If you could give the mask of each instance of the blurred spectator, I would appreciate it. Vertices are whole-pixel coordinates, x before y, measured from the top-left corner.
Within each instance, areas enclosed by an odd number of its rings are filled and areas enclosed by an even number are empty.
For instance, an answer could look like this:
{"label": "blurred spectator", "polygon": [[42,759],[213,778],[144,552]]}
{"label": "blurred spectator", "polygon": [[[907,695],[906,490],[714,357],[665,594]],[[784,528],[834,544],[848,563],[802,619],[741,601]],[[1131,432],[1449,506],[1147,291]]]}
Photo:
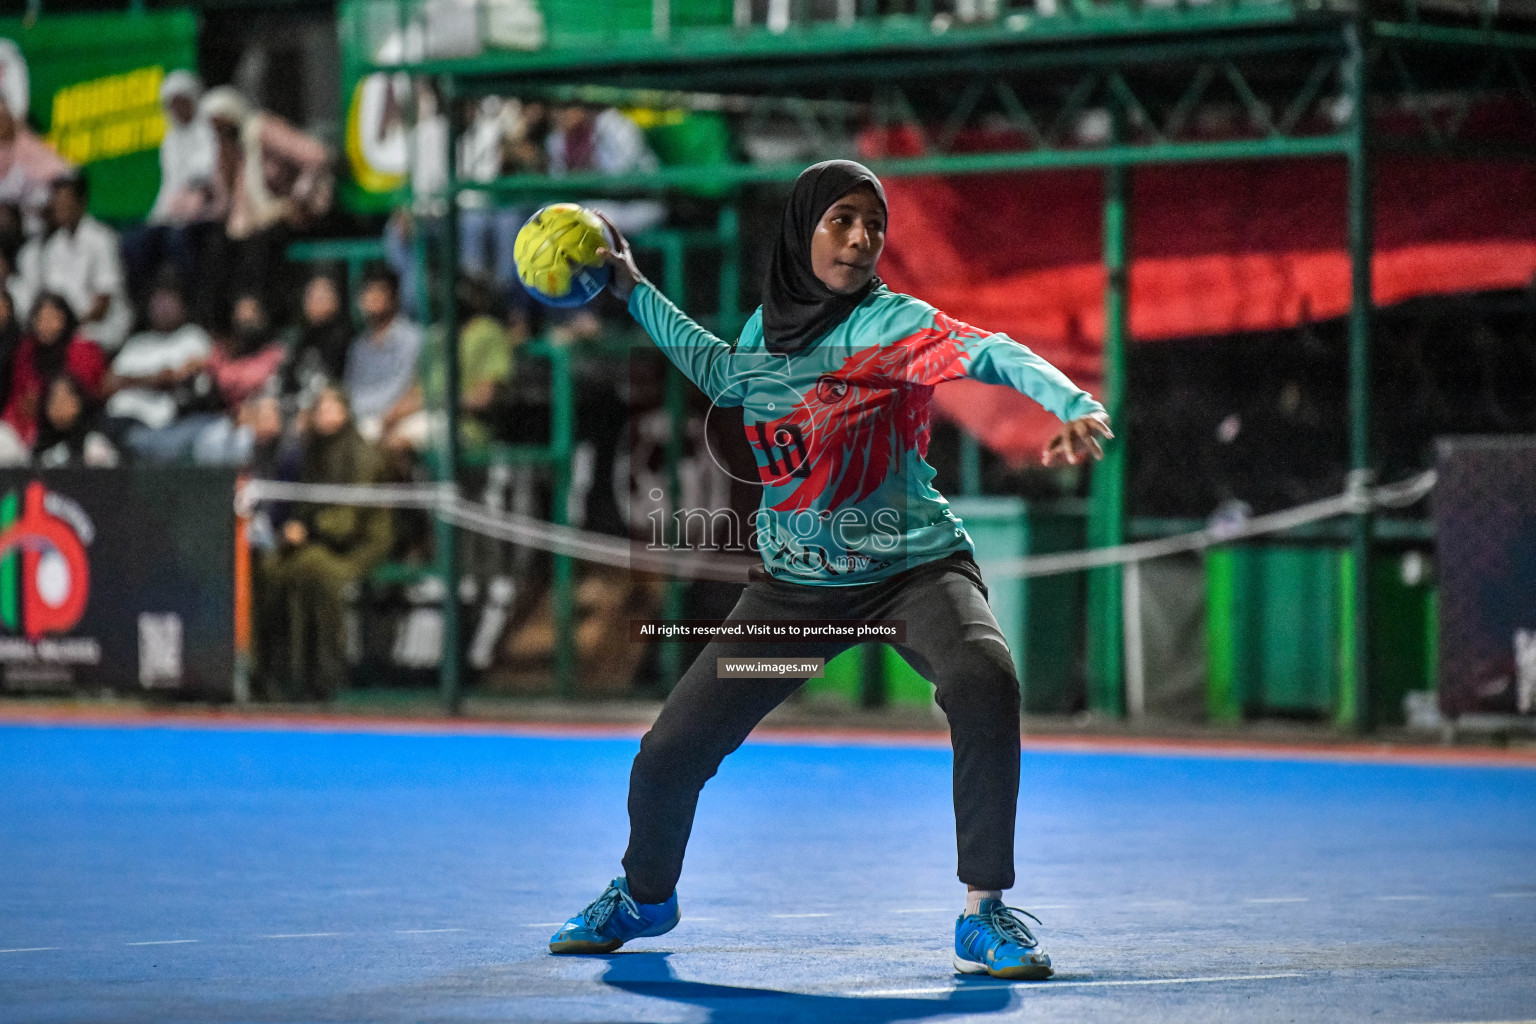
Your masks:
{"label": "blurred spectator", "polygon": [[282,369],[282,395],[292,397],[313,391],[313,382],[321,380],[340,380],[344,377],[348,350],[353,334],[343,285],[339,276],[329,272],[317,272],[311,276],[304,289],[301,312],[301,321],[288,345],[288,354]]}
{"label": "blurred spectator", "polygon": [[[19,278],[11,272],[4,253],[0,253],[0,294],[3,294],[8,309],[15,311],[21,308],[18,298],[21,290]],[[19,323],[20,317],[18,313],[17,318]]]}
{"label": "blurred spectator", "polygon": [[[655,171],[660,164],[638,125],[617,109],[579,102],[556,108],[552,118],[552,127],[546,139],[549,175],[559,177],[572,173],[594,173],[609,176]],[[608,217],[624,236],[631,237],[661,223],[667,214],[664,204],[655,200],[580,200],[582,204]],[[567,311],[550,311],[550,337],[558,342],[595,337],[602,329],[597,315],[590,307]]]}
{"label": "blurred spectator", "polygon": [[345,379],[358,429],[364,438],[375,442],[385,437],[405,418],[421,408],[416,372],[423,341],[422,329],[399,313],[399,278],[386,266],[373,266],[366,272],[358,300],[365,330],[352,342],[348,353]]}
{"label": "blurred spectator", "polygon": [[[257,667],[269,699],[331,698],[345,683],[343,616],[347,593],[388,554],[392,539],[390,510],[376,507],[300,504],[278,530],[279,547],[261,560],[257,577]],[[356,430],[344,391],[330,385],[318,393],[304,438],[298,479],[309,484],[374,484],[384,479],[380,455]]]}
{"label": "blurred spectator", "polygon": [[202,259],[207,300],[213,313],[222,313],[234,282],[243,290],[258,292],[269,309],[277,306],[289,229],[310,224],[329,210],[333,192],[330,156],[324,144],[272,113],[252,110],[242,94],[227,85],[208,91],[198,107],[214,131],[218,150],[211,213],[223,220],[224,231],[211,233],[209,250]]}
{"label": "blurred spectator", "polygon": [[429,301],[423,293],[422,279],[418,272],[418,260],[416,250],[416,232],[425,232],[424,246],[429,253],[432,247],[440,244],[441,233],[435,226],[437,222],[404,208],[396,208],[386,222],[383,237],[386,263],[395,274],[400,283],[402,310],[408,318],[420,320],[428,319],[428,312],[423,306]]}
{"label": "blurred spectator", "polygon": [[[531,144],[544,118],[542,105],[488,95],[477,102],[460,146],[459,177],[466,181],[489,183],[505,174],[542,171],[546,164],[543,152]],[[459,194],[460,268],[467,273],[493,277],[514,311],[526,319],[533,301],[518,280],[515,259],[515,244],[518,231],[534,210],[526,205],[500,206],[494,192],[469,188]]]}
{"label": "blurred spectator", "polygon": [[79,336],[77,319],[70,304],[59,294],[44,291],[34,302],[29,324],[30,329],[17,351],[11,377],[10,394],[3,418],[29,447],[36,439],[39,408],[45,382],[66,371],[79,383],[87,401],[94,403],[102,398],[107,366],[105,355],[97,344]]}
{"label": "blurred spectator", "polygon": [[[486,278],[466,277],[459,281],[458,301],[467,319],[459,335],[461,436],[466,444],[483,445],[491,441],[492,431],[489,422],[499,389],[511,379],[513,368],[513,346],[500,319],[503,309],[499,289]],[[435,416],[445,407],[446,384],[443,360],[433,360],[427,374],[426,399]]]}
{"label": "blurred spectator", "polygon": [[[553,116],[552,129],[546,139],[549,173],[554,177],[583,172],[614,176],[637,172],[653,172],[660,164],[647,142],[640,127],[617,109],[590,104],[572,104],[557,108]],[[663,203],[653,200],[614,201],[610,200],[592,200],[581,203],[606,215],[624,235],[632,236],[661,223],[667,214]]]}
{"label": "blurred spectator", "polygon": [[99,428],[98,417],[94,405],[83,392],[79,383],[68,372],[56,374],[48,383],[44,392],[45,398],[33,455],[33,465],[42,469],[70,467],[114,468],[120,463],[118,450]]}
{"label": "blurred spectator", "polygon": [[414,83],[418,114],[407,135],[407,152],[412,200],[410,208],[395,208],[386,224],[383,237],[386,263],[396,272],[401,284],[401,305],[407,316],[419,320],[427,319],[423,282],[418,275],[416,247],[418,231],[426,234],[420,243],[429,253],[442,242],[438,225],[447,205],[442,194],[446,181],[448,127],[429,77],[422,77]]}
{"label": "blurred spectator", "polygon": [[[11,104],[24,100],[24,96],[11,95],[5,90],[0,90],[0,203],[17,204],[24,214],[24,228],[28,234],[41,230],[52,180],[71,172],[71,165],[45,141],[34,133],[25,123],[26,108],[15,109]],[[0,39],[0,47],[15,47],[10,40]]]}
{"label": "blurred spectator", "polygon": [[[245,469],[252,478],[291,482],[299,479],[299,463],[302,452],[298,438],[286,428],[281,404],[276,396],[263,395],[247,403],[249,425],[253,441],[251,455]],[[293,508],[288,502],[263,502],[255,508],[247,522],[247,542],[254,551],[271,552],[278,550],[279,542],[276,524],[287,522]]]}
{"label": "blurred spectator", "polygon": [[87,187],[84,177],[70,176],[54,181],[49,202],[50,232],[32,239],[20,251],[18,271],[21,280],[18,295],[23,304],[30,304],[40,292],[54,292],[67,298],[79,322],[81,334],[108,349],[119,348],[132,325],[133,315],[128,303],[116,232],[86,213]]}
{"label": "blurred spectator", "polygon": [[15,268],[15,261],[25,241],[25,230],[20,205],[12,203],[0,203],[0,259],[4,259],[6,270],[0,272],[0,280],[4,280]]}
{"label": "blurred spectator", "polygon": [[[386,226],[384,238],[388,262],[401,279],[402,308],[412,317],[423,319],[412,236],[416,230],[432,231],[432,216],[440,216],[446,207],[441,193],[446,183],[448,126],[435,92],[425,79],[417,87],[418,116],[409,138],[412,211],[396,210]],[[466,108],[467,127],[460,139],[457,170],[461,182],[488,183],[505,174],[544,171],[547,162],[544,149],[547,117],[542,103],[522,103],[515,99],[487,96]],[[517,232],[532,210],[527,206],[498,207],[495,195],[488,190],[471,188],[460,192],[458,199],[459,257],[461,269],[469,273],[494,274],[516,312],[526,319],[533,302],[517,279],[514,248]]]}
{"label": "blurred spectator", "polygon": [[298,477],[300,448],[295,437],[286,430],[282,407],[276,396],[262,395],[249,401],[246,406],[248,421],[252,436],[252,453],[246,469],[253,478],[296,481]]}
{"label": "blurred spectator", "polygon": [[287,353],[259,294],[242,294],[235,302],[228,332],[220,337],[209,358],[208,369],[225,412],[196,437],[192,454],[197,463],[216,465],[242,465],[250,456],[253,440],[249,422],[252,414],[248,404],[276,386],[276,375]]}
{"label": "blurred spectator", "polygon": [[159,93],[165,113],[166,131],[159,150],[160,188],[144,225],[123,237],[123,255],[133,300],[141,302],[164,262],[169,261],[187,294],[197,294],[194,226],[209,219],[213,210],[213,184],[217,149],[213,130],[198,108],[203,86],[195,74],[178,69],[165,76]]}
{"label": "blurred spectator", "polygon": [[178,461],[190,455],[197,436],[219,418],[217,401],[206,368],[213,349],[210,337],[200,326],[188,323],[186,304],[179,289],[172,283],[161,283],[150,296],[148,307],[150,329],[131,337],[114,357],[104,390],[110,395],[106,407],[107,415],[124,421],[123,442],[134,454],[152,462]]}
{"label": "blurred spectator", "polygon": [[[469,318],[459,333],[461,436],[466,444],[485,444],[491,440],[490,419],[499,388],[511,379],[513,365],[512,346],[499,317],[503,311],[500,289],[489,278],[465,277],[459,280],[457,296],[461,308]],[[424,451],[434,435],[443,436],[445,430],[446,384],[444,360],[433,359],[425,375],[425,387],[412,387],[396,408],[394,425],[383,436],[384,447],[390,452]],[[437,348],[441,345],[441,327],[432,328]]]}
{"label": "blurred spectator", "polygon": [[17,314],[15,304],[7,291],[0,289],[0,409],[4,409],[8,404],[15,361],[22,342],[22,327],[20,318]]}
{"label": "blurred spectator", "polygon": [[[10,294],[4,288],[0,288],[0,410],[5,409],[9,402],[14,366],[22,341],[22,326]],[[23,464],[28,460],[28,450],[9,423],[0,422],[0,466],[11,466]]]}
{"label": "blurred spectator", "polygon": [[0,204],[0,292],[4,292],[12,305],[13,310],[26,308],[16,301],[21,288],[21,282],[16,273],[18,255],[25,240],[22,230],[22,218],[20,208],[13,204]]}

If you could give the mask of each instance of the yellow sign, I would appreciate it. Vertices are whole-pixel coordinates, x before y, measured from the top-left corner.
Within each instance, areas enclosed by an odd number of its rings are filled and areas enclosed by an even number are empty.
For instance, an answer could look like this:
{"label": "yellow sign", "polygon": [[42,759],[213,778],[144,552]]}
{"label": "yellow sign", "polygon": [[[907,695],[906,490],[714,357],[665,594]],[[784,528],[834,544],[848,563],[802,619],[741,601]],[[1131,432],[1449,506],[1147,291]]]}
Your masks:
{"label": "yellow sign", "polygon": [[345,148],[355,182],[364,191],[377,194],[392,193],[404,186],[408,178],[409,163],[407,134],[399,111],[403,100],[408,99],[408,92],[387,73],[375,73],[363,77],[355,83],[347,113]]}
{"label": "yellow sign", "polygon": [[49,140],[65,158],[77,164],[84,164],[157,148],[163,140],[166,128],[164,113],[160,105],[159,92],[166,70],[160,66],[152,66],[78,83],[59,90],[53,97]]}

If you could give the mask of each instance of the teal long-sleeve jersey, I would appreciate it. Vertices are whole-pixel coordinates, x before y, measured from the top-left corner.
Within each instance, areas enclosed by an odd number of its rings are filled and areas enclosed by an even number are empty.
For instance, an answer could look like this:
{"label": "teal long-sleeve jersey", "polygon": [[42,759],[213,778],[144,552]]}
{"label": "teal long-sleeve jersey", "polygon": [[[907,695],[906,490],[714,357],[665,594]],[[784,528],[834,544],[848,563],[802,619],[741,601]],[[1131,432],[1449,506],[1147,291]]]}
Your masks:
{"label": "teal long-sleeve jersey", "polygon": [[751,316],[734,347],[698,325],[646,281],[631,293],[628,309],[666,355],[718,407],[740,407],[764,492],[749,534],[770,576],[779,581],[827,586],[869,583],[975,545],[943,496],[931,485],[935,472],[926,461],[933,389],[939,383],[964,377],[1014,387],[1066,422],[1104,409],[1100,403],[1024,345],[1003,334],[987,332],[951,318],[920,299],[877,286],[837,328],[789,356],[766,350],[760,308]]}

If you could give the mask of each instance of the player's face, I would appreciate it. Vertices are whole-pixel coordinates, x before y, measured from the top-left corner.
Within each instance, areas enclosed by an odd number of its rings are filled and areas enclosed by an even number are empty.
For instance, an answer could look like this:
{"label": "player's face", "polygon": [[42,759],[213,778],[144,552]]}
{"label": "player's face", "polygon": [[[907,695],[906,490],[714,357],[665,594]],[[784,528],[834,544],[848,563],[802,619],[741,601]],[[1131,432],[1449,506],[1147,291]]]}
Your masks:
{"label": "player's face", "polygon": [[812,237],[811,256],[813,271],[821,282],[836,294],[851,294],[863,287],[872,277],[885,240],[886,217],[884,208],[872,188],[864,185],[837,200],[823,215]]}

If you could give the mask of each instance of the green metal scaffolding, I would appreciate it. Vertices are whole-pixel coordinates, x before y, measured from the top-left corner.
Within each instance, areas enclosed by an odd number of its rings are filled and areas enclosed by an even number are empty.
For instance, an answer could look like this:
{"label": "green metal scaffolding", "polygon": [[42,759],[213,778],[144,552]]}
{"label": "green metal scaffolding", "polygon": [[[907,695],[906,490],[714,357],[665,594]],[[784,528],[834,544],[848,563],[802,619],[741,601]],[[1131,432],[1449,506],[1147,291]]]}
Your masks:
{"label": "green metal scaffolding", "polygon": [[[1348,164],[1348,243],[1351,271],[1348,433],[1352,482],[1371,479],[1372,160],[1382,150],[1444,156],[1536,158],[1536,131],[1518,139],[1469,139],[1463,130],[1474,104],[1495,97],[1536,110],[1536,24],[1506,20],[1486,1],[1421,13],[1419,5],[1315,0],[1216,0],[1210,3],[1067,0],[1025,7],[1001,0],[995,18],[964,25],[930,0],[847,4],[851,19],[811,21],[807,4],[790,4],[790,23],[769,28],[740,18],[749,5],[687,0],[639,4],[544,0],[544,36],[536,49],[497,48],[482,4],[478,40],[453,56],[422,52],[384,61],[388,39],[426,38],[424,6],[412,0],[347,0],[339,26],[356,71],[431,76],[450,100],[489,94],[688,106],[727,112],[756,123],[781,118],[824,145],[815,158],[842,155],[853,131],[874,128],[874,143],[901,135],[917,153],[888,148],[864,160],[884,178],[1096,167],[1104,169],[1105,389],[1117,436],[1094,471],[1088,536],[1093,547],[1117,544],[1127,536],[1125,395],[1130,352],[1131,185],[1136,166],[1230,160],[1332,158]],[[624,177],[520,175],[473,185],[503,197],[658,195],[703,190],[718,198],[723,236],[721,330],[739,327],[736,205],[743,187],[793,181],[808,160],[674,167]],[[1350,526],[1344,714],[1353,729],[1371,729],[1368,603],[1372,522],[1360,514]],[[1124,714],[1120,573],[1108,568],[1089,575],[1088,695],[1094,711]],[[1238,112],[1237,129],[1218,139],[1195,128],[1200,109],[1215,104]],[[979,152],[965,148],[965,132],[980,125],[1003,126],[1013,143]],[[454,325],[452,217],[444,241],[443,321]],[[441,674],[444,701],[456,707],[460,690],[456,657],[449,644]],[[569,616],[572,566],[556,557],[556,612]],[[1405,121],[1373,121],[1372,112],[1389,101],[1418,115]],[[458,465],[458,413],[450,402],[447,468]],[[962,467],[966,489],[978,485],[976,448],[970,443]],[[1107,115],[1108,133],[1086,139],[1081,129],[1090,115]],[[445,578],[454,579],[452,532],[441,532]],[[562,646],[556,670],[566,687],[574,671],[571,650]],[[457,395],[457,346],[449,344],[448,395]],[[448,587],[446,636],[454,637],[455,587]],[[674,373],[667,404],[680,411],[683,385]],[[450,210],[462,184],[451,165],[446,190]],[[1454,96],[1449,117],[1427,100]],[[682,274],[667,282],[679,302]]]}

